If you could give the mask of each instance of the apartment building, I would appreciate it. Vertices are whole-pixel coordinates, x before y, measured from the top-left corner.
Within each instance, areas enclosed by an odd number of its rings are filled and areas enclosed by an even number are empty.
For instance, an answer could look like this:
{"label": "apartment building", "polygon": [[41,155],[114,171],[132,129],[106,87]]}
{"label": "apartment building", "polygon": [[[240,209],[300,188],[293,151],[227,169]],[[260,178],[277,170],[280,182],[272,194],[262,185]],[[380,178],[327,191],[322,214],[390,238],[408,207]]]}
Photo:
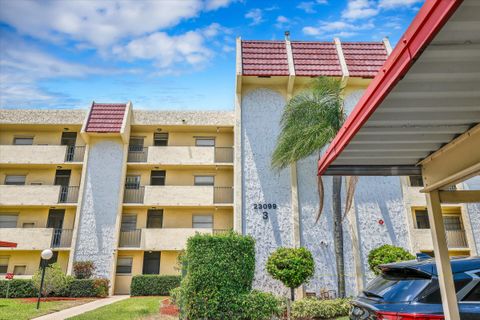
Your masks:
{"label": "apartment building", "polygon": [[177,260],[179,252],[185,248],[186,239],[197,232],[206,233],[222,232],[233,229],[233,112],[153,112],[132,110],[132,104],[93,104],[89,110],[0,110],[0,241],[5,245],[0,248],[0,273],[12,272],[18,277],[30,277],[39,267],[41,250],[51,247],[55,252],[49,263],[58,262],[66,273],[71,273],[73,261],[84,260],[95,260],[98,274],[111,279],[114,293],[128,293],[132,275],[138,274],[179,274]]}

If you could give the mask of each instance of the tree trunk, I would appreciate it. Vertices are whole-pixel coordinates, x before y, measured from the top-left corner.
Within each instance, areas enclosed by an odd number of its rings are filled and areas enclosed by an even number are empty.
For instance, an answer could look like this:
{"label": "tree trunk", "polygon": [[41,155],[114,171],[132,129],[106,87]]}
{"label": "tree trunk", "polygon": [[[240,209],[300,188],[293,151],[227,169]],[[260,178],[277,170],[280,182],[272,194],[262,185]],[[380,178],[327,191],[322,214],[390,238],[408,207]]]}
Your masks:
{"label": "tree trunk", "polygon": [[337,274],[338,296],[342,298],[345,297],[345,279],[344,248],[342,220],[341,196],[342,180],[342,176],[333,176],[332,193],[333,223],[334,221],[334,244],[336,259]]}

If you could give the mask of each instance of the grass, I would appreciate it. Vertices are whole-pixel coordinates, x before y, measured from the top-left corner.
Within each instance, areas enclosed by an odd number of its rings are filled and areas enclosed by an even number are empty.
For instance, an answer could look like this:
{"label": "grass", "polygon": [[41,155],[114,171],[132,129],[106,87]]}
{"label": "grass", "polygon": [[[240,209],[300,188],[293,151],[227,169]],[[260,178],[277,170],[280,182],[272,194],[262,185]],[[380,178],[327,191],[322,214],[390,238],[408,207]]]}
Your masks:
{"label": "grass", "polygon": [[74,317],[68,319],[73,320],[108,320],[112,319],[119,320],[148,319],[168,320],[177,318],[159,315],[160,302],[167,297],[157,297],[134,297],[111,304]]}
{"label": "grass", "polygon": [[2,299],[0,301],[0,320],[9,320],[13,319],[18,320],[25,320],[34,318],[43,315],[68,308],[91,301],[93,299],[80,299],[61,301],[46,301],[48,302],[41,301],[39,310],[36,309],[36,302],[22,299]]}

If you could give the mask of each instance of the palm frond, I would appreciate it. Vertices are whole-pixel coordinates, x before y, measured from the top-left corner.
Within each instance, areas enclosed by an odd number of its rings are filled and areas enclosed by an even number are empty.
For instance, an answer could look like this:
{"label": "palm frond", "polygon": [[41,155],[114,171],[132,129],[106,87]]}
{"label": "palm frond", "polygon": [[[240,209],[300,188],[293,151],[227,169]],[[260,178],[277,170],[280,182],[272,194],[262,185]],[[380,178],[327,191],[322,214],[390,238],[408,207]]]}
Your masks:
{"label": "palm frond", "polygon": [[275,150],[273,152],[271,164],[274,169],[282,169],[299,160],[307,157],[321,149],[333,139],[343,123],[345,116],[343,112],[342,84],[340,79],[321,77],[315,79],[312,83],[311,89],[303,92],[297,95],[290,100],[286,106],[281,119],[281,132],[278,138]]}
{"label": "palm frond", "polygon": [[352,207],[354,195],[356,187],[359,177],[357,176],[350,176],[349,178],[348,176],[346,180],[347,186],[346,198],[345,203],[345,211],[341,221],[343,221]]}

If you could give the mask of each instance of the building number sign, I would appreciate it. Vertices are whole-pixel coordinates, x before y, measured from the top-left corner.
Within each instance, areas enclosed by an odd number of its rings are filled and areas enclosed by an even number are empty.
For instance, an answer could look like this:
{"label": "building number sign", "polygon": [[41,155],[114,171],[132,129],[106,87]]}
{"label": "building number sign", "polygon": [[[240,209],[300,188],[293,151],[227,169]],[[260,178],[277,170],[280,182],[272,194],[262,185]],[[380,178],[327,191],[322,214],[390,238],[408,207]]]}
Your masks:
{"label": "building number sign", "polygon": [[263,219],[268,219],[268,211],[264,211],[268,209],[271,210],[276,210],[277,208],[277,204],[275,203],[254,203],[253,205],[253,209],[256,210],[265,210],[263,211],[262,211],[262,215]]}

